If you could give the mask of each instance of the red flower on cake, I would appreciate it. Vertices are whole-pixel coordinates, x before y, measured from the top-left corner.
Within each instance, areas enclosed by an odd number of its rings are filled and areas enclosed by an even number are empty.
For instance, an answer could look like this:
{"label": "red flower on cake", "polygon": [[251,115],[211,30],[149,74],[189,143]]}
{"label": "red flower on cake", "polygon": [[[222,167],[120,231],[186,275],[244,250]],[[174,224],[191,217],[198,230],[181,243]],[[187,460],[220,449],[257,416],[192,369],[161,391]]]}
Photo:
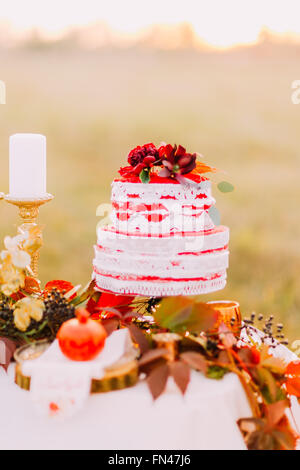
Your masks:
{"label": "red flower on cake", "polygon": [[163,170],[159,174],[159,176],[166,177],[171,176],[177,173],[183,175],[189,173],[196,168],[196,162],[197,154],[195,153],[193,154],[187,153],[185,148],[180,145],[173,145],[168,144],[160,147],[159,150],[159,156],[161,159],[163,167],[164,166]]}
{"label": "red flower on cake", "polygon": [[[43,292],[44,296],[45,296],[53,290],[57,290],[58,292],[65,293],[65,294],[72,290],[74,287],[70,282],[62,280],[52,280],[54,281],[50,281],[46,284]],[[77,296],[75,292],[70,298],[70,300]]]}
{"label": "red flower on cake", "polygon": [[203,162],[197,161],[197,153],[188,153],[184,147],[179,145],[162,144],[158,150],[153,143],[149,143],[142,146],[138,146],[129,152],[128,157],[129,166],[120,168],[119,172],[122,177],[127,178],[139,177],[142,183],[146,183],[150,182],[151,174],[151,170],[154,166],[162,167],[162,169],[157,176],[166,178],[171,177],[177,177],[179,181],[179,175],[185,175],[192,172],[193,174],[198,175],[203,173],[216,171],[216,169],[207,165]]}
{"label": "red flower on cake", "polygon": [[136,175],[139,175],[141,171],[145,168],[149,168],[155,164],[159,164],[159,154],[157,149],[153,143],[149,143],[142,146],[138,146],[129,152],[128,157],[128,163],[132,166],[134,170],[133,170]]}
{"label": "red flower on cake", "polygon": [[161,163],[157,149],[153,143],[149,143],[142,146],[138,146],[129,152],[128,157],[128,162],[130,166],[120,168],[119,173],[124,177],[140,176],[141,180],[144,182],[149,182],[150,178],[149,173],[151,168],[155,165],[160,165]]}

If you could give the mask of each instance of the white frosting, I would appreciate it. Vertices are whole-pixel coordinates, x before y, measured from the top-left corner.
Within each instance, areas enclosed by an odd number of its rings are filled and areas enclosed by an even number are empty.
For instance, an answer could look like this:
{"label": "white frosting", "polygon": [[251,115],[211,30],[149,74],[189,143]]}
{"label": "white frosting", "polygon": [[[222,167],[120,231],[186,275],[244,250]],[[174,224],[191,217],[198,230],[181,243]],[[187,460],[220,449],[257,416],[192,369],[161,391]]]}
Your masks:
{"label": "white frosting", "polygon": [[113,226],[101,227],[97,230],[98,244],[95,248],[94,269],[94,276],[98,288],[119,293],[150,296],[185,295],[196,295],[222,289],[225,285],[229,254],[228,250],[229,232],[227,227],[215,227],[208,213],[209,208],[216,202],[211,194],[211,183],[207,180],[198,184],[191,182],[180,184],[155,183],[147,184],[116,181],[112,182],[112,200],[113,210],[111,216]]}
{"label": "white frosting", "polygon": [[[163,201],[165,202],[170,201],[169,197],[174,197],[176,201],[181,202],[186,204],[188,202],[195,203],[195,201],[202,202],[202,205],[212,203],[215,201],[211,194],[211,183],[209,180],[205,180],[196,185],[197,184],[190,185],[158,183],[147,184],[116,181],[112,181],[112,193],[111,197],[112,201],[120,201],[124,202],[131,201],[135,202],[139,200],[144,204],[151,204]],[[202,194],[204,198],[198,198]]]}
{"label": "white frosting", "polygon": [[134,254],[106,249],[101,249],[96,247],[95,252],[94,267],[100,274],[105,272],[110,274],[121,275],[125,273],[129,275],[148,276],[157,276],[161,278],[170,277],[178,279],[183,278],[196,278],[227,269],[228,265],[229,252],[227,250],[205,254],[187,254],[166,256],[162,257],[159,253],[154,255],[141,253]]}
{"label": "white frosting", "polygon": [[169,255],[193,251],[195,252],[213,250],[221,248],[228,245],[229,241],[229,228],[224,226],[219,226],[217,230],[201,232],[189,236],[175,235],[164,237],[153,236],[148,237],[130,234],[117,233],[113,227],[99,228],[97,233],[98,235],[98,244],[105,248],[111,248],[115,250],[120,250],[129,253],[155,253]]}
{"label": "white frosting", "polygon": [[94,273],[94,277],[98,288],[117,293],[147,296],[152,297],[158,297],[180,295],[198,295],[213,292],[224,288],[226,284],[226,273],[215,279],[204,281],[187,280],[181,281],[151,281],[127,280],[125,279],[121,280],[103,276]]}
{"label": "white frosting", "polygon": [[209,230],[214,227],[213,223],[208,215],[207,211],[215,202],[211,195],[211,186],[209,181],[204,181],[198,184],[189,185],[175,184],[155,184],[127,183],[115,181],[112,184],[112,204],[113,208],[110,216],[113,224],[118,230],[128,233],[139,230],[145,233],[167,233],[175,231],[192,231]]}

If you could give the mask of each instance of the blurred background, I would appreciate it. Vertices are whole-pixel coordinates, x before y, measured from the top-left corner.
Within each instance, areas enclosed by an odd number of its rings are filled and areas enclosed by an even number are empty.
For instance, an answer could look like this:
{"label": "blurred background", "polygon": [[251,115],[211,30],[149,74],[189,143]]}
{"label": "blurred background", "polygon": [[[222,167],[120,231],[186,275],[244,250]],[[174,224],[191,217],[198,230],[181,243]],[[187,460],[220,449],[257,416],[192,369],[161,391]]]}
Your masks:
{"label": "blurred background", "polygon": [[[297,1],[169,0],[113,0],[105,1],[11,0],[1,5],[0,32],[0,79],[6,83],[6,105],[0,105],[0,146],[1,158],[0,191],[8,192],[8,136],[17,132],[41,133],[47,135],[48,157],[48,190],[55,195],[54,201],[41,209],[40,222],[46,225],[40,268],[41,280],[64,279],[85,285],[90,279],[94,244],[96,240],[96,206],[110,200],[110,184],[120,166],[125,164],[129,150],[139,144],[164,141],[183,144],[189,151],[203,153],[206,162],[225,171],[220,177],[234,184],[235,192],[226,195],[214,190],[223,223],[231,228],[229,283],[224,291],[203,298],[215,299],[222,298],[239,300],[244,314],[255,312],[275,315],[278,321],[283,321],[290,340],[300,336],[300,260],[299,237],[300,165],[299,150],[300,106],[292,103],[292,82],[300,78],[300,42],[299,5]],[[2,202],[0,236],[15,234],[18,220],[16,208]]]}

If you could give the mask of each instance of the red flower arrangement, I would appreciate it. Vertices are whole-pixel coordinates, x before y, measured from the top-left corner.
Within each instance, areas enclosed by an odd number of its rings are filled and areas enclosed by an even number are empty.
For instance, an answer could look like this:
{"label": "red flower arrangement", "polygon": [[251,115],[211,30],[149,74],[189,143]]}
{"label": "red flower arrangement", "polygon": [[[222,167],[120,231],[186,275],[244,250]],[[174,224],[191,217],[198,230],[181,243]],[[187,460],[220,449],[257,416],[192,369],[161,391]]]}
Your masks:
{"label": "red flower arrangement", "polygon": [[129,166],[120,168],[119,172],[124,178],[139,177],[143,183],[147,183],[150,181],[150,177],[153,167],[161,167],[161,170],[158,174],[159,177],[166,177],[179,178],[179,175],[186,175],[189,173],[200,174],[215,171],[215,169],[201,162],[197,161],[197,153],[188,153],[184,147],[180,145],[174,145],[166,144],[162,145],[157,149],[153,143],[149,143],[142,146],[138,146],[129,152],[128,157]]}

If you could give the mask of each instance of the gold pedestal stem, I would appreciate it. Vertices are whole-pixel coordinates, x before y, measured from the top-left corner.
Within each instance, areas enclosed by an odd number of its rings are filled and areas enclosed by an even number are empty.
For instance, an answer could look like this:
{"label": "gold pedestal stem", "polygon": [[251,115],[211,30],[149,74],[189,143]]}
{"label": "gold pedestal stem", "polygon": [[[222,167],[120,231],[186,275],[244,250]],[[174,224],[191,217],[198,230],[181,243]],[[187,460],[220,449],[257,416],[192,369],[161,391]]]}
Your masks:
{"label": "gold pedestal stem", "polygon": [[152,335],[152,338],[155,343],[157,348],[163,348],[167,350],[167,351],[164,357],[169,361],[174,362],[178,354],[179,342],[181,339],[181,337],[175,333],[158,333]]}
{"label": "gold pedestal stem", "polygon": [[[39,212],[39,207],[44,204],[52,200],[54,196],[50,194],[46,194],[45,196],[37,199],[28,199],[26,198],[22,199],[13,197],[9,195],[5,195],[5,200],[9,203],[14,205],[19,208],[19,215],[23,222],[18,228],[22,231],[26,231],[37,225],[37,220]],[[39,250],[32,255],[31,262],[31,267],[34,277],[38,278],[38,272]],[[40,236],[40,240],[42,243],[42,233]]]}

